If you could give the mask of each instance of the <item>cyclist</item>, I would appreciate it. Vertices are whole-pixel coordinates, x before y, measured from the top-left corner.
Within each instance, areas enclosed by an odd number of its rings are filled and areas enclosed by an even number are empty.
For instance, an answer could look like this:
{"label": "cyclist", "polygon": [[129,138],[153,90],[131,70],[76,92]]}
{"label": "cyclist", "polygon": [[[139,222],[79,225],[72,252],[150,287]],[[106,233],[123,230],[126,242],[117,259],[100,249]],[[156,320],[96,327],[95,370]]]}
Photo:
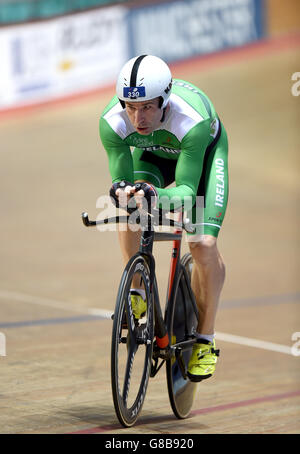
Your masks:
{"label": "cyclist", "polygon": [[[228,192],[227,154],[228,150],[227,135],[211,101],[199,88],[185,81],[172,78],[168,65],[158,57],[149,55],[142,55],[131,59],[123,66],[117,79],[116,94],[105,109],[100,120],[100,136],[104,147],[107,152],[112,183],[110,194],[116,206],[120,206],[121,198],[125,196],[127,202],[133,196],[144,196],[149,203],[163,209],[167,203],[173,210],[183,205],[187,197],[192,200],[192,220],[196,227],[196,231],[188,236],[188,243],[193,259],[192,286],[199,310],[199,321],[196,334],[197,338],[188,367],[188,375],[191,381],[200,381],[211,376],[215,370],[218,352],[215,347],[214,328],[219,299],[225,277],[225,267],[217,246],[217,239],[226,211]],[[140,232],[134,232],[128,229],[119,233],[120,246],[125,263],[138,251]],[[139,318],[145,310],[145,296],[137,283],[131,291],[131,299],[135,316]],[[199,219],[199,195],[204,198],[203,217]],[[142,183],[137,193],[135,186],[136,182]],[[126,187],[119,187],[122,180],[126,181]],[[167,187],[175,181],[175,186]]]}

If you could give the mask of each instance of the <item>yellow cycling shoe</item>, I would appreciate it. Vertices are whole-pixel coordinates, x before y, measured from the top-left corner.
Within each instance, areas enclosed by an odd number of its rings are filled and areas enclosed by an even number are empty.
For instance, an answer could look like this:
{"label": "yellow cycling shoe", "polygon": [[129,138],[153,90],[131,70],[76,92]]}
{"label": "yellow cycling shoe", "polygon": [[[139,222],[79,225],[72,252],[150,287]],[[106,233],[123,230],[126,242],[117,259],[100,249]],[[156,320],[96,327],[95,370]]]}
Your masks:
{"label": "yellow cycling shoe", "polygon": [[130,293],[131,299],[131,303],[133,314],[134,316],[137,320],[141,318],[146,314],[147,308],[147,304],[146,302],[139,293],[131,289]]}
{"label": "yellow cycling shoe", "polygon": [[202,339],[198,339],[196,343],[193,346],[192,354],[188,366],[187,375],[191,381],[195,382],[199,382],[212,376],[215,370],[216,365],[219,354],[219,350],[215,350],[215,341],[212,343],[206,340]]}

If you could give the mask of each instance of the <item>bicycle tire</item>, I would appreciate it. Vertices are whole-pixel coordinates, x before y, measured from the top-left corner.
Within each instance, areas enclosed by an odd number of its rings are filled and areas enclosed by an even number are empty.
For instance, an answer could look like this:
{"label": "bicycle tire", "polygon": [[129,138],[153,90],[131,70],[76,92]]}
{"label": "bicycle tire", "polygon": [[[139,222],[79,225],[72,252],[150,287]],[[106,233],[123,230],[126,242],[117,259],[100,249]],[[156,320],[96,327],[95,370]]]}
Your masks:
{"label": "bicycle tire", "polygon": [[[118,292],[113,322],[111,352],[111,379],[113,400],[116,414],[121,424],[125,427],[130,427],[134,425],[141,411],[144,402],[150,374],[153,344],[153,333],[154,329],[152,296],[150,292],[150,275],[148,265],[145,258],[140,254],[136,254],[128,263],[123,273]],[[132,312],[131,303],[128,298],[133,277],[138,275],[146,295],[147,311],[141,320],[137,321],[134,317]]]}
{"label": "bicycle tire", "polygon": [[[192,255],[187,253],[182,258],[178,276],[174,285],[174,290],[173,297],[168,308],[166,310],[166,322],[171,344],[179,343],[185,340],[192,339],[197,327],[198,319],[198,310],[195,301],[189,293],[184,279],[191,280]],[[169,399],[173,412],[178,419],[185,419],[189,414],[192,407],[195,395],[197,384],[192,382],[186,377],[183,376],[177,357],[166,361],[166,371]],[[182,353],[183,364],[186,371],[193,347],[191,346]]]}

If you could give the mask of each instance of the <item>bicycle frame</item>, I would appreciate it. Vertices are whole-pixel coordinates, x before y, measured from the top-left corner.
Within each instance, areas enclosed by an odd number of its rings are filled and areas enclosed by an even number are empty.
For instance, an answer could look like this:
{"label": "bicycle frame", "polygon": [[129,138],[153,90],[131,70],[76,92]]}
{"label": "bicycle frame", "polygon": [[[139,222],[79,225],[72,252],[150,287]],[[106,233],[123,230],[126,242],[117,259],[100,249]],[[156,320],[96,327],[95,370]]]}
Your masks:
{"label": "bicycle frame", "polygon": [[[181,354],[190,348],[195,342],[195,338],[194,338],[171,345],[168,331],[167,333],[166,321],[162,315],[157,285],[155,281],[153,288],[155,315],[155,326],[156,346],[154,347],[153,358],[154,362],[151,373],[151,377],[154,377],[158,372],[166,360],[170,359],[175,356],[178,362],[183,378],[186,378],[186,373]],[[174,282],[176,281],[180,265],[182,230],[179,230],[174,233],[154,233],[154,241],[173,241],[173,245],[169,273],[169,277],[166,306],[166,312],[168,306],[173,304],[175,296]],[[196,302],[187,277],[185,268],[183,269],[183,273],[185,281],[185,288],[189,294],[184,297],[189,297],[193,302],[195,309],[196,307]],[[151,261],[153,267],[154,265],[154,258],[151,253]],[[161,357],[162,361],[158,366],[158,359]],[[155,276],[155,271],[153,268],[153,276]]]}
{"label": "bicycle frame", "polygon": [[[168,301],[170,301],[174,280],[178,267],[178,259],[180,256],[180,252],[182,236],[182,229],[174,232],[176,233],[158,232],[154,232],[148,224],[146,229],[142,229],[141,239],[139,253],[147,256],[149,261],[150,275],[153,279],[155,276],[155,260],[152,254],[153,244],[154,241],[173,241],[173,247],[170,268],[169,274],[168,297]],[[162,314],[158,291],[156,282],[151,282],[151,290],[154,296],[155,318],[155,328],[156,344],[160,352],[160,356],[166,359],[170,353],[170,343],[168,334],[164,319]],[[183,224],[174,222],[174,226],[182,227]],[[159,222],[161,223],[164,218],[160,215]]]}
{"label": "bicycle frame", "polygon": [[[82,220],[85,226],[89,227],[99,225],[113,223],[129,223],[141,224],[141,231],[142,231],[139,250],[136,255],[142,254],[147,260],[150,272],[150,286],[153,297],[154,305],[156,345],[154,349],[153,357],[156,362],[152,369],[151,376],[155,376],[165,361],[175,356],[179,360],[179,364],[183,375],[185,374],[179,357],[184,350],[189,348],[196,340],[187,340],[171,346],[164,318],[162,314],[158,289],[155,277],[155,260],[152,253],[154,241],[173,241],[172,253],[169,273],[169,277],[167,299],[167,305],[170,304],[173,298],[173,284],[179,269],[182,234],[183,229],[190,232],[192,231],[192,227],[188,220],[184,223],[181,215],[179,221],[168,219],[163,215],[161,211],[154,211],[158,217],[151,217],[149,213],[143,212],[131,222],[130,216],[118,216],[95,221],[90,221],[87,212],[82,213]],[[158,232],[154,231],[153,226],[167,225],[178,228],[174,233],[166,232]],[[184,269],[185,279],[190,298],[194,301],[195,308],[196,304]],[[164,361],[157,367],[159,357]]]}
{"label": "bicycle frame", "polygon": [[[141,224],[141,236],[139,250],[128,262],[122,275],[116,302],[115,315],[113,325],[111,359],[112,392],[116,415],[123,426],[130,427],[135,423],[144,401],[149,377],[154,377],[165,362],[169,399],[175,416],[180,419],[187,417],[192,407],[195,391],[195,383],[191,383],[187,376],[186,371],[191,352],[192,345],[196,342],[195,331],[198,318],[198,311],[190,283],[190,271],[192,264],[191,254],[186,254],[181,258],[182,229],[192,232],[189,222],[179,222],[166,218],[161,211],[157,211],[159,218],[144,212],[139,212],[138,217],[120,216],[94,221],[90,221],[87,213],[82,213],[82,222],[88,227],[102,224],[117,223],[123,222],[128,223]],[[160,302],[155,270],[155,260],[152,253],[154,241],[173,241],[165,314],[163,318]],[[133,315],[131,299],[124,295],[129,294],[133,276],[136,272],[140,274],[140,278],[143,280],[149,304],[146,319],[142,324],[140,329]],[[133,391],[131,395],[131,376],[133,368],[133,363],[138,349],[143,355],[137,359],[142,359],[144,366],[135,370],[143,372],[136,387],[133,379]],[[119,369],[119,347],[125,343],[127,350],[124,370]],[[165,225],[175,227],[175,233],[163,232],[154,231],[154,225],[158,226]],[[124,314],[127,314],[127,320],[122,328]],[[143,265],[138,269],[137,264]],[[121,333],[124,328],[125,336]]]}

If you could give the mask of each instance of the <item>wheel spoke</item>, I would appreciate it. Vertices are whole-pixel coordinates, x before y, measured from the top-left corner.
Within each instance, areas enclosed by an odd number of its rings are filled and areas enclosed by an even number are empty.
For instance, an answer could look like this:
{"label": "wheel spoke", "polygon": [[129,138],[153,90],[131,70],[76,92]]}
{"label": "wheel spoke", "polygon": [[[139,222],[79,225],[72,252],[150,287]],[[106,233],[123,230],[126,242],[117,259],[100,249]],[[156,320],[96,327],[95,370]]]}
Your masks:
{"label": "wheel spoke", "polygon": [[127,403],[130,385],[131,376],[134,358],[137,351],[138,345],[134,342],[130,342],[131,338],[129,341],[129,346],[127,360],[125,372],[124,377],[123,389],[122,394],[123,401],[125,406],[127,406]]}

